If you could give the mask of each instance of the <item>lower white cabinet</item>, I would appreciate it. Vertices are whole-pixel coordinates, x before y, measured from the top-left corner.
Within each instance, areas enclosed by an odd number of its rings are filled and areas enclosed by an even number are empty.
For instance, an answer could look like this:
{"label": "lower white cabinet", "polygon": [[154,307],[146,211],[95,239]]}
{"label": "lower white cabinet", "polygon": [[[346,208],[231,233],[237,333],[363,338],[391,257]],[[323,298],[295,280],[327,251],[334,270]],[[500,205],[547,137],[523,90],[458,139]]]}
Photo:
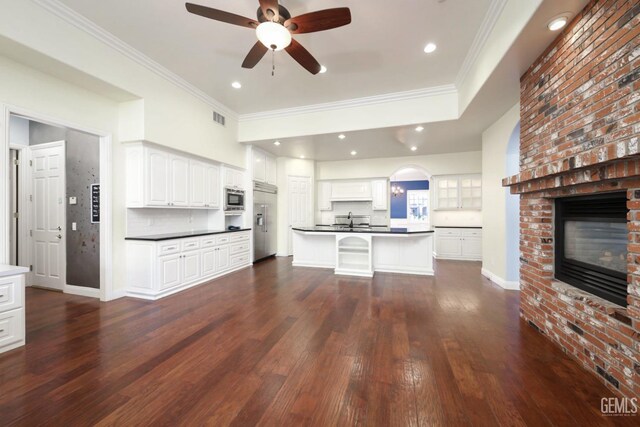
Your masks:
{"label": "lower white cabinet", "polygon": [[437,228],[435,233],[436,237],[435,253],[436,259],[446,259],[473,260],[477,261],[482,260],[482,230],[479,228],[452,228]]}
{"label": "lower white cabinet", "polygon": [[25,331],[24,298],[25,288],[23,275],[0,277],[0,353],[16,348],[25,344]]}
{"label": "lower white cabinet", "polygon": [[157,299],[245,267],[250,266],[250,231],[235,232],[161,241],[127,240],[126,290],[128,296],[150,299]]}

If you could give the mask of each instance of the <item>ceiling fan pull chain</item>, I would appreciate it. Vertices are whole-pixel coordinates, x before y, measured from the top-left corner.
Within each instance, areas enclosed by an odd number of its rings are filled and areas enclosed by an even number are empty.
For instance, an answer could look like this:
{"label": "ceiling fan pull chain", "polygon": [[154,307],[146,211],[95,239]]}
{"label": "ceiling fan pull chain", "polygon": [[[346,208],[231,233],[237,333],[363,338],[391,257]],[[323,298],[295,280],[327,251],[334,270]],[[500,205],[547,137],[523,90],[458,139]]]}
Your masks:
{"label": "ceiling fan pull chain", "polygon": [[276,50],[272,49],[272,77],[275,76],[275,51]]}

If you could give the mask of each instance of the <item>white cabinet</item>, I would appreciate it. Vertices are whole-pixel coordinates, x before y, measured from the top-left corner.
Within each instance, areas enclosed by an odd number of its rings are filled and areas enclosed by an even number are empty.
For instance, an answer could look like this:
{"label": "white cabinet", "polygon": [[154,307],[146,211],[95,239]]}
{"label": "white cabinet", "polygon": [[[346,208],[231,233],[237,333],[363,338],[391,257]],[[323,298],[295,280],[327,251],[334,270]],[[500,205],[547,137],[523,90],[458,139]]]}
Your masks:
{"label": "white cabinet", "polygon": [[253,162],[253,181],[265,182],[267,174],[266,171],[266,155],[264,152],[254,149],[252,150]]}
{"label": "white cabinet", "polygon": [[331,199],[334,201],[372,201],[371,186],[371,181],[349,181],[347,182],[332,182],[331,187]]}
{"label": "white cabinet", "polygon": [[277,185],[277,161],[275,157],[268,155],[266,157],[266,183],[273,185]]}
{"label": "white cabinet", "polygon": [[372,183],[372,206],[373,210],[388,210],[388,190],[387,192],[388,185],[387,180],[373,180]]}
{"label": "white cabinet", "polygon": [[126,206],[130,208],[152,207],[216,209],[220,208],[220,167],[212,163],[183,156],[144,143],[135,143],[127,146],[125,150],[127,183]]}
{"label": "white cabinet", "polygon": [[157,299],[189,287],[206,282],[214,278],[250,265],[250,231],[234,232],[156,242],[140,240],[127,240],[126,287],[128,295],[148,299]]}
{"label": "white cabinet", "polygon": [[190,190],[190,206],[195,207],[205,207],[207,202],[206,203],[207,193],[206,195],[207,180],[206,165],[200,162],[194,161],[190,161],[190,179],[191,183]]}
{"label": "white cabinet", "polygon": [[253,175],[252,177],[254,181],[263,182],[273,185],[277,185],[277,162],[275,157],[254,147],[252,149],[252,171]]}
{"label": "white cabinet", "polygon": [[481,175],[461,175],[457,176],[443,176],[435,178],[436,187],[435,204],[435,210],[480,210],[482,206],[482,186]]}
{"label": "white cabinet", "polygon": [[25,292],[24,275],[20,275],[0,277],[0,353],[16,348],[25,344],[25,325],[24,306]]}
{"label": "white cabinet", "polygon": [[227,187],[240,188],[244,188],[244,176],[243,172],[229,167],[224,167],[224,186]]}
{"label": "white cabinet", "polygon": [[144,152],[144,162],[148,168],[148,173],[144,173],[144,168],[141,168],[143,172],[142,176],[146,179],[146,196],[145,201],[147,206],[170,206],[169,173],[169,154],[165,152],[153,149],[146,149]]}
{"label": "white cabinet", "polygon": [[435,250],[437,259],[482,260],[482,230],[478,228],[436,228],[436,246]]}
{"label": "white cabinet", "polygon": [[204,188],[205,192],[205,205],[207,208],[220,209],[221,199],[220,172],[219,166],[215,165],[207,165],[205,168],[205,184]]}
{"label": "white cabinet", "polygon": [[332,192],[332,183],[325,181],[318,181],[318,209],[322,211],[329,211],[333,210],[331,198]]}

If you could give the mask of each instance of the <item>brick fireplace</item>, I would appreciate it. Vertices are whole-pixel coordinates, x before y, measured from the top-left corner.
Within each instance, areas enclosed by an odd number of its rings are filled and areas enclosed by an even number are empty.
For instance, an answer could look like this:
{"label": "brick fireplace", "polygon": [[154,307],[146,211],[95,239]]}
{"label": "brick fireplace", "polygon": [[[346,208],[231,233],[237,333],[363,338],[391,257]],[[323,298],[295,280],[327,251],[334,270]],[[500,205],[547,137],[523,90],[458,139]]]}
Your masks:
{"label": "brick fireplace", "polygon": [[[619,394],[629,397],[640,397],[640,66],[640,0],[592,0],[521,78],[521,118],[520,173],[504,180],[503,184],[521,196],[520,242],[521,260],[521,316],[534,328],[547,336]],[[556,272],[556,231],[554,221],[556,199],[611,193],[627,193],[626,296],[623,282],[620,296],[626,304],[615,303],[586,290],[558,279]],[[600,258],[608,259],[611,253],[604,253]]]}

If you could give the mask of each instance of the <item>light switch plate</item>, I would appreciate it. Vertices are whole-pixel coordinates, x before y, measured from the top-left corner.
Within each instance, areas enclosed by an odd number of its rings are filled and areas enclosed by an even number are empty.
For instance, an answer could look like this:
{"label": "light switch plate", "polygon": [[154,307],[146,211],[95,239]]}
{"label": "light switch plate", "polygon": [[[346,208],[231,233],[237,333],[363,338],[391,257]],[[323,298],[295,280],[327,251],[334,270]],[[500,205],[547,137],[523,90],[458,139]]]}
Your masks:
{"label": "light switch plate", "polygon": [[69,204],[72,205],[76,205],[77,203],[77,197],[69,197]]}
{"label": "light switch plate", "polygon": [[72,231],[77,231],[77,224],[76,222],[72,222]]}

